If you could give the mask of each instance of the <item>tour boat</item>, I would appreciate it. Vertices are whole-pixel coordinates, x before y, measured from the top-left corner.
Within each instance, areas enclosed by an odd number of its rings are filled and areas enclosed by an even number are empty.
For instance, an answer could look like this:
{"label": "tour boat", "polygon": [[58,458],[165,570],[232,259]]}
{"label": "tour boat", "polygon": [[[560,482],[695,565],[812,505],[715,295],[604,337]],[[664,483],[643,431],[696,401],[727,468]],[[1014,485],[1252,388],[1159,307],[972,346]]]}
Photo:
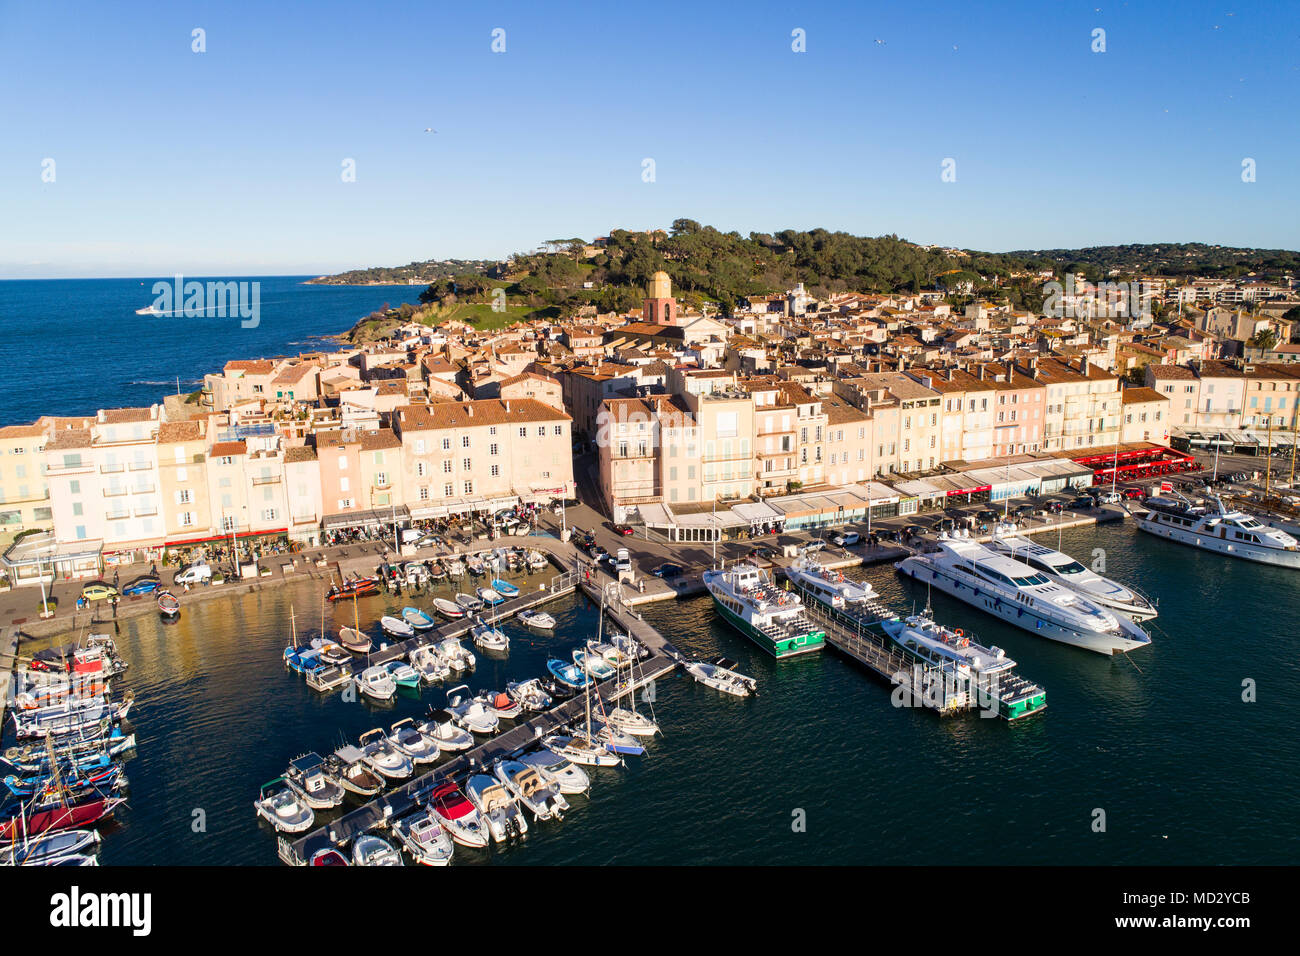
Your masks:
{"label": "tour boat", "polygon": [[439,597],[432,600],[435,611],[444,617],[450,620],[455,620],[463,617],[465,613],[464,609],[454,601]]}
{"label": "tour boat", "polygon": [[474,668],[476,661],[474,654],[462,645],[459,639],[454,637],[447,637],[434,646],[436,651],[453,671],[459,672]]}
{"label": "tour boat", "polygon": [[385,840],[372,834],[363,834],[354,840],[352,850],[352,864],[358,866],[404,866],[400,852]]}
{"label": "tour boat", "polygon": [[430,763],[437,760],[441,752],[436,740],[417,728],[411,718],[403,718],[392,725],[386,737],[394,748],[411,759],[416,764]]}
{"label": "tour boat", "polygon": [[467,685],[461,685],[448,691],[446,709],[453,717],[459,726],[476,734],[488,735],[496,733],[499,728],[499,718],[471,696]]}
{"label": "tour boat", "polygon": [[387,662],[384,666],[394,683],[401,687],[405,687],[417,690],[421,682],[420,675],[407,663],[399,659]]}
{"label": "tour boat", "polygon": [[370,768],[385,778],[393,780],[406,779],[414,773],[414,763],[404,754],[395,748],[380,728],[375,728],[365,733],[360,737],[359,746],[363,759]]}
{"label": "tour boat", "polygon": [[740,564],[729,569],[704,571],[703,580],[717,608],[725,620],[771,655],[779,659],[822,650],[826,634],[810,620],[798,596],[780,589],[771,584],[765,572],[751,564]]}
{"label": "tour boat", "polygon": [[494,765],[494,774],[537,820],[560,819],[569,806],[562,794],[545,780],[538,770],[517,760],[497,760]]}
{"label": "tour boat", "polygon": [[546,749],[575,763],[586,766],[617,766],[623,763],[622,757],[585,738],[571,735],[553,735],[543,739],[542,743]]}
{"label": "tour boat", "polygon": [[483,586],[476,589],[476,593],[479,599],[485,604],[491,606],[495,606],[503,603],[504,599],[497,591],[490,587]]}
{"label": "tour boat", "polygon": [[565,794],[575,794],[586,793],[590,788],[590,778],[588,774],[565,757],[546,748],[519,757],[520,762],[537,769],[546,781]]}
{"label": "tour boat", "polygon": [[360,577],[355,575],[345,580],[341,585],[333,585],[327,593],[326,597],[332,602],[344,599],[379,593],[379,580],[372,577]]}
{"label": "tour boat", "polygon": [[1225,506],[1221,498],[1214,497],[1215,509],[1193,504],[1176,492],[1177,497],[1156,496],[1145,501],[1146,511],[1135,514],[1139,529],[1160,537],[1240,559],[1288,568],[1300,568],[1300,544],[1292,535],[1263,523],[1251,515]]}
{"label": "tour boat", "polygon": [[451,666],[431,647],[419,647],[411,652],[410,661],[412,667],[424,683],[431,683],[445,679],[451,674]]}
{"label": "tour boat", "polygon": [[454,597],[455,603],[466,613],[474,614],[482,610],[484,606],[483,602],[473,595],[462,593],[456,593]]}
{"label": "tour boat", "polygon": [[397,687],[396,682],[385,666],[381,665],[376,665],[367,668],[354,676],[354,681],[358,689],[365,695],[375,700],[384,701],[391,699],[396,693]]}
{"label": "tour boat", "polygon": [[380,618],[380,623],[381,627],[385,632],[391,636],[402,639],[409,639],[415,635],[415,630],[413,626],[398,618],[386,615]]}
{"label": "tour boat", "polygon": [[520,704],[523,709],[533,712],[540,712],[550,708],[553,703],[553,698],[542,688],[540,679],[534,678],[520,682],[511,682],[507,684],[507,693]]}
{"label": "tour boat", "polygon": [[520,591],[518,587],[502,579],[497,578],[491,580],[491,588],[506,599],[513,598],[519,595]]}
{"label": "tour boat", "polygon": [[481,816],[476,808],[460,791],[455,782],[449,782],[434,788],[429,798],[429,805],[456,842],[469,847],[487,847],[489,837]]}
{"label": "tour boat", "polygon": [[572,653],[573,661],[594,679],[601,680],[611,677],[615,674],[615,668],[600,656],[587,649],[575,649]]}
{"label": "tour boat", "polygon": [[433,811],[427,809],[396,820],[392,823],[392,830],[395,837],[418,864],[428,866],[446,866],[451,862],[454,852],[454,843],[449,832],[445,829]]}
{"label": "tour boat", "polygon": [[454,715],[444,709],[439,710],[431,710],[426,720],[418,724],[418,729],[435,742],[441,751],[448,752],[463,751],[473,746],[475,742],[473,735],[456,724]]}
{"label": "tour boat", "polygon": [[683,661],[683,667],[696,681],[724,693],[739,697],[746,697],[757,694],[757,683],[754,678],[744,675],[735,670],[736,663],[724,657],[718,657],[708,661]]}
{"label": "tour boat", "polygon": [[345,791],[341,784],[332,779],[325,765],[325,760],[319,754],[311,753],[293,759],[284,778],[290,787],[308,807],[314,810],[327,809],[339,806],[344,799]]}
{"label": "tour boat", "polygon": [[522,704],[505,692],[484,691],[475,697],[475,701],[482,705],[486,710],[502,719],[517,719],[523,711]]}
{"label": "tour boat", "polygon": [[417,608],[410,606],[402,608],[402,619],[413,628],[418,631],[428,630],[434,627],[435,623],[434,619],[425,612]]}
{"label": "tour boat", "polygon": [[1135,623],[1096,604],[1070,588],[1052,581],[1048,577],[963,535],[955,537],[941,533],[936,551],[908,556],[894,566],[897,570],[1038,636],[1106,655],[1123,653],[1151,644],[1151,638]]}
{"label": "tour boat", "polygon": [[263,786],[254,805],[258,815],[265,819],[278,831],[288,833],[297,833],[309,829],[314,822],[315,817],[313,812],[303,799],[293,790],[283,778],[277,778]]}
{"label": "tour boat", "polygon": [[514,796],[503,782],[486,774],[475,774],[466,782],[465,793],[478,811],[494,841],[500,843],[512,838],[525,836],[528,828],[527,818],[521,812]]}
{"label": "tour boat", "polygon": [[1086,599],[1136,621],[1148,620],[1157,616],[1157,610],[1153,603],[1136,591],[1098,573],[1067,555],[1014,532],[1015,527],[1003,524],[995,527],[991,545],[993,549],[1014,559],[1045,575],[1048,579],[1080,593]]}
{"label": "tour boat", "polygon": [[355,654],[364,654],[369,652],[373,645],[372,639],[365,633],[354,627],[340,627],[338,644]]}
{"label": "tour boat", "polygon": [[170,591],[162,590],[156,596],[156,602],[159,612],[167,617],[174,617],[180,614],[180,605],[178,600]]}
{"label": "tour boat", "polygon": [[509,647],[509,638],[505,633],[489,624],[484,623],[480,620],[470,628],[470,634],[475,645],[484,650],[493,651],[507,651]]}
{"label": "tour boat", "polygon": [[869,584],[846,579],[842,572],[826,568],[811,557],[805,556],[795,560],[786,571],[787,577],[794,586],[817,601],[837,609],[849,609],[860,608],[879,596]]}
{"label": "tour boat", "polygon": [[347,791],[362,797],[371,797],[381,792],[384,786],[384,779],[369,768],[366,763],[365,756],[359,748],[351,745],[345,745],[334,752],[326,763],[335,781]]}
{"label": "tour boat", "polygon": [[592,680],[575,664],[551,658],[547,662],[547,669],[557,680],[569,688],[578,689],[585,687]]}
{"label": "tour boat", "polygon": [[98,831],[90,829],[76,829],[43,833],[28,840],[24,839],[11,846],[0,847],[0,866],[46,865],[49,861],[73,854],[95,851],[102,840]]}
{"label": "tour boat", "polygon": [[546,612],[534,610],[523,610],[518,613],[517,617],[524,625],[541,630],[553,630],[556,624],[555,619]]}

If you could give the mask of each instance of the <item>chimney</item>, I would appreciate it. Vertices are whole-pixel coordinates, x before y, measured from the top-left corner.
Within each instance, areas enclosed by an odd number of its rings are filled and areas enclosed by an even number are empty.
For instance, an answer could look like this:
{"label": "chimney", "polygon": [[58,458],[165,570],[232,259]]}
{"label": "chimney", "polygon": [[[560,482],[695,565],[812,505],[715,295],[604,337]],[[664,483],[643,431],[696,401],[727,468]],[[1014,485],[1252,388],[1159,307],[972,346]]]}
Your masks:
{"label": "chimney", "polygon": [[984,382],[985,378],[985,367],[982,363],[979,367],[979,380]]}

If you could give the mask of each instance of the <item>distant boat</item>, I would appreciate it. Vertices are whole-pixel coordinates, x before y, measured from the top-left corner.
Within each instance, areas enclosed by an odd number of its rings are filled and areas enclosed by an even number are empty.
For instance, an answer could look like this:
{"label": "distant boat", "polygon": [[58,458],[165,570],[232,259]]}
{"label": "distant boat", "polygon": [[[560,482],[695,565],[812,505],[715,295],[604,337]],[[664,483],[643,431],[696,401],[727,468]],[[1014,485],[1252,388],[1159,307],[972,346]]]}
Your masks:
{"label": "distant boat", "polygon": [[135,315],[148,316],[166,316],[171,314],[158,309],[155,305],[152,304],[144,308],[135,310]]}

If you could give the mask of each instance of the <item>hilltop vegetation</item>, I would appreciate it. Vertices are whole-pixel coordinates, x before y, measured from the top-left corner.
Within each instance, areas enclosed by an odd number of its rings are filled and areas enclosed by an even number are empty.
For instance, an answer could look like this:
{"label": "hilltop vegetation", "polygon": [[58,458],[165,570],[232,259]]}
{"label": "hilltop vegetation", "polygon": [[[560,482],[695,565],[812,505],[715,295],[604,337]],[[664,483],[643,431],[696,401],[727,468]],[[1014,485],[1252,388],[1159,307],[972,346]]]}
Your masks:
{"label": "hilltop vegetation", "polygon": [[1226,247],[1196,243],[1174,243],[1170,244],[1137,244],[1092,247],[1070,250],[1062,249],[1012,252],[1007,255],[1039,260],[1062,272],[1090,270],[1103,275],[1113,270],[1128,274],[1235,279],[1251,274],[1272,276],[1300,272],[1300,253],[1292,251]]}
{"label": "hilltop vegetation", "polygon": [[376,267],[354,270],[330,276],[323,276],[308,280],[308,284],[345,285],[406,285],[415,280],[427,282],[464,272],[485,271],[493,265],[492,261],[451,259],[447,260],[430,260],[394,267]]}

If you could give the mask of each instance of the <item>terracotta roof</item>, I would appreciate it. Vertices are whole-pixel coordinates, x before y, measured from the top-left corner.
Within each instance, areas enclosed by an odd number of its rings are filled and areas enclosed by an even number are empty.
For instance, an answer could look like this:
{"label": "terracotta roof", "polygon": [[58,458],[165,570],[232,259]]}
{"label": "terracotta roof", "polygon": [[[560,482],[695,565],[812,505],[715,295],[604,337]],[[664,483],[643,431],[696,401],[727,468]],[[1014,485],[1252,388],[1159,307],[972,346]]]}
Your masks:
{"label": "terracotta roof", "polygon": [[315,451],[311,446],[305,445],[295,445],[285,448],[284,459],[285,464],[307,461],[316,460],[317,456]]}
{"label": "terracotta roof", "polygon": [[227,372],[238,371],[251,375],[264,375],[272,373],[276,365],[272,360],[260,359],[258,360],[234,360],[227,362],[223,370]]}
{"label": "terracotta roof", "polygon": [[245,441],[234,441],[232,442],[218,442],[213,445],[210,452],[210,457],[220,457],[245,455],[247,452]]}
{"label": "terracotta roof", "polygon": [[92,444],[92,436],[89,429],[72,428],[57,431],[52,439],[46,446],[46,450],[56,450],[78,448],[89,448]]}
{"label": "terracotta roof", "polygon": [[440,403],[433,405],[409,405],[396,409],[403,430],[431,430],[455,427],[469,427],[547,421],[570,421],[570,416],[534,399],[523,398],[504,401],[497,399]]}
{"label": "terracotta roof", "polygon": [[129,408],[105,409],[100,411],[99,422],[105,424],[119,424],[149,421],[153,419],[153,412],[151,408],[127,407]]}
{"label": "terracotta roof", "polygon": [[201,440],[203,436],[203,423],[199,418],[176,422],[165,422],[160,425],[157,438],[158,444],[166,444],[190,441]]}
{"label": "terracotta roof", "polygon": [[401,441],[391,429],[380,429],[373,431],[368,431],[361,433],[360,438],[362,450],[369,451],[400,447]]}
{"label": "terracotta roof", "polygon": [[1122,404],[1129,404],[1156,401],[1169,401],[1168,396],[1163,395],[1152,388],[1146,387],[1129,387],[1122,390],[1121,395]]}
{"label": "terracotta roof", "polygon": [[45,430],[38,425],[33,424],[29,425],[17,425],[0,427],[0,439],[28,438],[33,437],[41,437],[45,435]]}

